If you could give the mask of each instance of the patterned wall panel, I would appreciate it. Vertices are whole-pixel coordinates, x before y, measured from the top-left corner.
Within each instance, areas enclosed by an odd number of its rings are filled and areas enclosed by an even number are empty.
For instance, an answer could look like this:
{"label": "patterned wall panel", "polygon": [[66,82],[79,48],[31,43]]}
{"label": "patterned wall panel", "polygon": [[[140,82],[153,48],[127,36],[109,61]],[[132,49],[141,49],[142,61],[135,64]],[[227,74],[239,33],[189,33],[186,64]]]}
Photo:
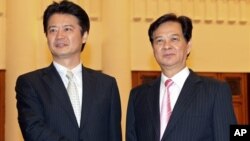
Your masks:
{"label": "patterned wall panel", "polygon": [[[100,19],[101,17],[101,13],[102,7],[101,7],[102,5],[101,4],[102,0],[69,0],[71,1],[78,4],[84,8],[89,15],[91,20],[95,21]],[[47,7],[50,4],[54,1],[58,2],[61,0],[40,0],[38,3],[39,10],[38,13],[38,18],[41,19],[42,19],[42,16],[44,11]]]}
{"label": "patterned wall panel", "polygon": [[[171,12],[175,13],[179,15],[181,14],[186,15],[190,17],[195,21],[202,22],[212,22],[219,23],[223,22],[232,23],[244,23],[249,22],[250,18],[250,0],[132,0],[133,14],[132,14],[134,21],[142,21],[140,22],[147,21],[145,22],[151,21],[161,15],[165,13]],[[140,20],[144,18],[146,20]]]}
{"label": "patterned wall panel", "polygon": [[153,19],[157,16],[158,12],[158,1],[156,0],[146,0],[146,21],[150,21],[149,22],[153,21]]}
{"label": "patterned wall panel", "polygon": [[249,20],[246,18],[250,17],[250,15],[248,15],[249,13],[248,12],[250,11],[247,11],[247,7],[249,10],[250,6],[250,1],[248,0],[249,1],[245,0],[240,0],[239,6],[240,12],[239,10],[240,14],[239,12],[240,15],[239,20],[241,22],[246,22]]}
{"label": "patterned wall panel", "polygon": [[216,0],[205,0],[205,15],[204,20],[210,22],[214,20],[216,16]]}
{"label": "patterned wall panel", "polygon": [[158,11],[159,9],[159,14],[157,15],[162,15],[168,12],[170,12],[170,0],[159,0],[159,5],[158,3],[159,8]]}
{"label": "patterned wall panel", "polygon": [[100,21],[101,17],[102,4],[102,0],[78,0],[78,4],[82,6],[86,11],[90,17],[90,20],[95,21]]}
{"label": "patterned wall panel", "polygon": [[178,14],[182,14],[182,8],[183,10],[182,5],[182,0],[170,0],[170,12],[172,12]]}
{"label": "patterned wall panel", "polygon": [[134,21],[138,21],[142,20],[143,17],[144,19],[144,14],[146,10],[145,11],[146,7],[145,9],[146,5],[146,1],[144,0],[133,0],[132,7],[133,7],[132,10],[133,14],[131,15],[133,15],[133,19]]}
{"label": "patterned wall panel", "polygon": [[102,0],[91,0],[89,5],[90,5],[89,11],[91,20],[100,20],[101,18],[102,3]]}
{"label": "patterned wall panel", "polygon": [[231,22],[236,22],[236,21],[238,17],[237,16],[239,11],[238,7],[239,9],[238,5],[238,1],[236,0],[228,0],[228,21]]}
{"label": "patterned wall panel", "polygon": [[227,0],[217,0],[216,10],[217,14],[216,19],[218,22],[222,22],[226,20],[227,18],[227,9],[228,11],[227,4]]}
{"label": "patterned wall panel", "polygon": [[3,6],[5,6],[4,1],[4,0],[0,0],[0,17],[2,17],[3,16],[5,7]]}
{"label": "patterned wall panel", "polygon": [[40,0],[38,3],[38,11],[39,9],[38,14],[38,19],[41,20],[42,20],[43,15],[44,11],[47,7],[47,6],[53,2],[52,0]]}
{"label": "patterned wall panel", "polygon": [[205,4],[204,0],[194,0],[190,2],[193,2],[194,6],[194,17],[192,17],[194,21],[201,21],[202,17],[203,18],[204,13],[205,9],[204,11]]}
{"label": "patterned wall panel", "polygon": [[185,0],[187,1],[183,1],[182,6],[183,4],[183,8],[182,12],[186,15],[190,17],[194,17],[194,4],[193,0]]}

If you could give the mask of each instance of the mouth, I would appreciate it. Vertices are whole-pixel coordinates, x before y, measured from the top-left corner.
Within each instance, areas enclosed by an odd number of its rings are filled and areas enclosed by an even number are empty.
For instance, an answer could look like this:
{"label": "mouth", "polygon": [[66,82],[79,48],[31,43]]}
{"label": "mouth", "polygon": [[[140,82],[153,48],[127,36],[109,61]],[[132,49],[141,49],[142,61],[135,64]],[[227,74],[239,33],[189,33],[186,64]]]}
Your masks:
{"label": "mouth", "polygon": [[174,55],[174,53],[166,53],[162,55],[165,57],[170,57]]}
{"label": "mouth", "polygon": [[65,43],[55,43],[55,47],[64,47],[69,45]]}

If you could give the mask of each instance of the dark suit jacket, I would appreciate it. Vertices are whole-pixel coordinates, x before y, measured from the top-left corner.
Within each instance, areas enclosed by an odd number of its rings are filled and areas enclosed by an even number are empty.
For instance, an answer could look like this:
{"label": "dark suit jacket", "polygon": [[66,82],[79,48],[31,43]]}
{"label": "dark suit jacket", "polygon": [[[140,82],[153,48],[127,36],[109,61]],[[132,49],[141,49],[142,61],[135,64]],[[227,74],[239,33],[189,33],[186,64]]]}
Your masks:
{"label": "dark suit jacket", "polygon": [[[229,86],[225,83],[212,79],[198,76],[190,70],[190,74],[185,82],[171,115],[170,120],[161,141],[229,141],[229,131],[230,124],[236,124],[236,119],[233,110],[231,92]],[[139,86],[131,90],[129,101],[127,114],[126,137],[126,141],[160,141],[160,123],[159,100],[160,78],[152,83]]]}
{"label": "dark suit jacket", "polygon": [[65,87],[60,77],[52,63],[49,67],[38,70],[19,76],[16,83],[16,94],[19,124],[25,141],[121,141],[121,110],[119,93],[116,81],[114,78],[96,71],[83,67],[82,71],[83,81],[83,90],[82,107],[81,124],[79,128]]}

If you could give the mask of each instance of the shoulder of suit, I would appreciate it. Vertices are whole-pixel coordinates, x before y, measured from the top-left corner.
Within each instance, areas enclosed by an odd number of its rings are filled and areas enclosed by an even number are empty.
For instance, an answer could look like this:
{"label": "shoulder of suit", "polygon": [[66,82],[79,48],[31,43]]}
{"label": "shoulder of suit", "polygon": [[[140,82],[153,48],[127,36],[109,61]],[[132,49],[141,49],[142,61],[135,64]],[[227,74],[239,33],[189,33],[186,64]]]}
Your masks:
{"label": "shoulder of suit", "polygon": [[92,68],[83,67],[83,70],[81,71],[85,71],[88,75],[92,75],[96,77],[104,78],[109,79],[114,79],[116,78],[112,76],[104,73],[102,71],[98,70],[90,69]]}
{"label": "shoulder of suit", "polygon": [[138,85],[131,89],[131,92],[137,92],[146,91],[151,88],[154,87],[159,87],[160,85],[160,79],[162,78],[159,77],[151,81],[143,83],[139,85]]}
{"label": "shoulder of suit", "polygon": [[212,84],[217,84],[215,85],[222,84],[226,83],[226,82],[221,80],[206,76],[199,76],[202,82]]}
{"label": "shoulder of suit", "polygon": [[36,75],[41,74],[45,71],[48,70],[48,67],[44,67],[46,68],[42,68],[31,71],[21,74],[20,77],[26,77]]}

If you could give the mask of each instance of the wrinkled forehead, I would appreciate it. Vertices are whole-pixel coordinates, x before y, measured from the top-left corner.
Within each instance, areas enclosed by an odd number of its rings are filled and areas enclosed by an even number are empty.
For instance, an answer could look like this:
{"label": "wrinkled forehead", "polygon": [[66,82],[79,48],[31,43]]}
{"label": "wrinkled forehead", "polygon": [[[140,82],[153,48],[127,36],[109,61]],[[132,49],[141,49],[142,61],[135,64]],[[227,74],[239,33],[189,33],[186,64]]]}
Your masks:
{"label": "wrinkled forehead", "polygon": [[168,36],[178,35],[179,36],[183,36],[182,28],[180,23],[172,21],[168,21],[168,22],[163,23],[153,32],[153,36],[155,39],[155,37],[163,35]]}

